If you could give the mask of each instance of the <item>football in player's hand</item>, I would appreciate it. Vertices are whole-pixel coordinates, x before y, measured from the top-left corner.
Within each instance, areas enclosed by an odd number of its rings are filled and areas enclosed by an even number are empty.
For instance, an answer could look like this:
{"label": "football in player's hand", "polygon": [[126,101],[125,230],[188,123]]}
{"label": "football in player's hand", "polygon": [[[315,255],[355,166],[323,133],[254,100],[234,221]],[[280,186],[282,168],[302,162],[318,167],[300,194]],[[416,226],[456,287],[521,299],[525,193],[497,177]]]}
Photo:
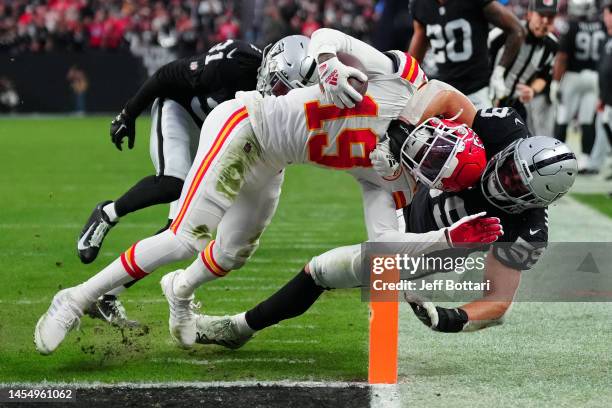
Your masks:
{"label": "football in player's hand", "polygon": [[[337,52],[337,59],[345,65],[355,68],[366,74],[366,69],[362,62],[356,57],[350,54],[342,52]],[[354,77],[350,77],[348,80],[349,84],[362,95],[366,94],[368,86],[368,82],[367,80],[364,82]]]}

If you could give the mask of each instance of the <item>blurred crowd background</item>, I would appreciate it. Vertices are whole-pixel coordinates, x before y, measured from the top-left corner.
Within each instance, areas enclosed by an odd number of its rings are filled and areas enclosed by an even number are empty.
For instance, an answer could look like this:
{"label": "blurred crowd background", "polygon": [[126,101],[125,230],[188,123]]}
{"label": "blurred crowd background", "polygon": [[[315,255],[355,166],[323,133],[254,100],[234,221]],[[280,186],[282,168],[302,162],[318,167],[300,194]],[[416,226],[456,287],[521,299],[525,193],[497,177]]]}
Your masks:
{"label": "blurred crowd background", "polygon": [[[410,25],[408,1],[380,0],[282,0],[278,1],[262,0],[76,0],[0,0],[0,52],[18,53],[25,52],[46,52],[56,50],[82,51],[88,49],[103,49],[108,50],[129,49],[138,54],[140,48],[155,46],[171,49],[181,56],[205,51],[211,44],[231,38],[242,38],[262,46],[290,34],[300,33],[306,35],[321,27],[337,28],[355,37],[374,43],[382,49],[393,47],[397,41],[391,33],[406,32],[399,36],[401,42],[408,44]],[[528,0],[503,1],[520,17],[525,11]]]}

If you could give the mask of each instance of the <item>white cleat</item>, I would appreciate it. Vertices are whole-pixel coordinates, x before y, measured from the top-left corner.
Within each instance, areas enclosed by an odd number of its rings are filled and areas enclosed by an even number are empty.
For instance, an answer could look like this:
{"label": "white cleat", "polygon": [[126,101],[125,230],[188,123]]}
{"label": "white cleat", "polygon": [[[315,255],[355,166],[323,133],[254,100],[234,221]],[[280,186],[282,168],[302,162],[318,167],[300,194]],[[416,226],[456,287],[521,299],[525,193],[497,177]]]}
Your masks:
{"label": "white cleat", "polygon": [[34,340],[37,351],[44,355],[50,355],[60,345],[68,333],[80,324],[80,317],[84,314],[77,305],[70,294],[70,289],[64,289],[55,295],[47,312],[39,319],[35,328],[34,336]]}
{"label": "white cleat", "polygon": [[254,336],[240,334],[231,316],[219,316],[197,315],[197,337],[196,342],[200,344],[217,344],[232,349],[238,349],[248,342]]}
{"label": "white cleat", "polygon": [[170,315],[169,320],[169,327],[170,333],[174,341],[181,347],[187,349],[192,347],[196,340],[196,311],[199,309],[200,305],[193,302],[194,294],[187,298],[181,298],[175,295],[173,287],[175,277],[183,270],[178,270],[167,274],[163,277],[160,283],[162,288],[163,293],[168,302]]}

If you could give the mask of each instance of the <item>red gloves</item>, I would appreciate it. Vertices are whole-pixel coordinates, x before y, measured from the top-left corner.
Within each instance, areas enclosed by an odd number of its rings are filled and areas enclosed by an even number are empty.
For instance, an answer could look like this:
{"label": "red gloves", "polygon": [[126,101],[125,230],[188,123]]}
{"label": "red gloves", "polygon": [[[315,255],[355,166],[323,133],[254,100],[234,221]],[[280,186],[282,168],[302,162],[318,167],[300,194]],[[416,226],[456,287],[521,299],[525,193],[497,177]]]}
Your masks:
{"label": "red gloves", "polygon": [[503,229],[499,218],[493,217],[485,217],[486,212],[482,212],[477,214],[463,218],[445,230],[446,234],[447,240],[451,247],[458,247],[471,248],[478,247],[495,242],[503,233]]}

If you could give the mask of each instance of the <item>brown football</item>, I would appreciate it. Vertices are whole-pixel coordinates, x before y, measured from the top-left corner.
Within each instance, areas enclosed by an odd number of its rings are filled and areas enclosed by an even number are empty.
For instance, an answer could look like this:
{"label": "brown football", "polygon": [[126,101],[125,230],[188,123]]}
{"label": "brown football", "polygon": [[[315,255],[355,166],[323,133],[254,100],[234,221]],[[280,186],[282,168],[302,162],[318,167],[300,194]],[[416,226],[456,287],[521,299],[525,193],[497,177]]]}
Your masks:
{"label": "brown football", "polygon": [[[366,69],[362,62],[356,57],[350,54],[342,52],[338,52],[337,55],[339,61],[348,66],[354,67],[362,72],[367,75],[366,73]],[[365,95],[367,91],[368,85],[368,81],[362,82],[356,78],[350,77],[348,80],[349,84],[357,90],[361,95]]]}

